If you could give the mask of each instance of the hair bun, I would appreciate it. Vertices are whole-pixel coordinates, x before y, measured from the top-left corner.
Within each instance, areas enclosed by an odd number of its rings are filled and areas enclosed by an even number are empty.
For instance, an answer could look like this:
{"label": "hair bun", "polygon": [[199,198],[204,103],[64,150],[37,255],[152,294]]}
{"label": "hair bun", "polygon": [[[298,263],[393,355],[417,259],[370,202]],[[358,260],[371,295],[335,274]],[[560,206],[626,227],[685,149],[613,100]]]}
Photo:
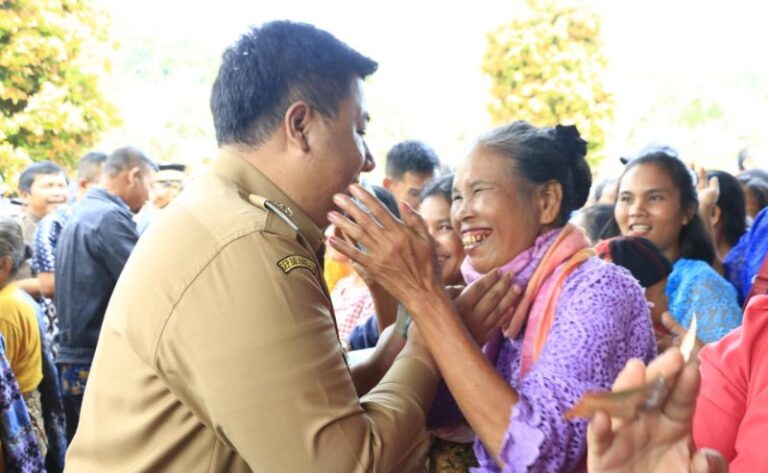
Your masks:
{"label": "hair bun", "polygon": [[582,159],[586,156],[587,150],[587,143],[581,136],[576,126],[574,125],[556,125],[554,130],[555,132],[555,138],[558,143],[566,152],[566,154],[573,158]]}

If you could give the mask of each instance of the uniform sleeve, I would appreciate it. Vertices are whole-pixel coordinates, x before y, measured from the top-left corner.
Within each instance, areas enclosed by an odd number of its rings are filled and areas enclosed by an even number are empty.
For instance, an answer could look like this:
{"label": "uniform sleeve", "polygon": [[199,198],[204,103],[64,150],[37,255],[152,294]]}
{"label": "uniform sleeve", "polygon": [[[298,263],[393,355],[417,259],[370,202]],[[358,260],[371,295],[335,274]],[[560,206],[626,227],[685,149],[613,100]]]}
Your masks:
{"label": "uniform sleeve", "polygon": [[134,222],[114,212],[110,212],[104,219],[101,230],[98,234],[99,238],[98,244],[99,252],[111,276],[116,280],[118,279],[126,262],[138,240],[138,235]]}
{"label": "uniform sleeve", "polygon": [[[435,390],[436,378],[426,366],[413,358],[399,358],[381,382],[362,399],[358,398],[336,334],[328,300],[318,281],[317,268],[296,267],[285,273],[276,263],[287,256],[296,255],[311,259],[304,249],[291,241],[275,235],[257,233],[244,236],[229,244],[197,277],[175,309],[161,337],[155,363],[158,371],[181,397],[206,419],[224,442],[239,453],[254,471],[335,473],[340,472],[380,472],[413,471],[409,464],[426,451],[425,410]],[[205,340],[194,344],[189,340]]]}
{"label": "uniform sleeve", "polygon": [[[650,318],[640,287],[613,266],[582,276],[575,281],[567,283],[561,295],[553,325],[539,360],[519,383],[512,381],[519,395],[519,402],[513,405],[499,455],[506,465],[504,472],[549,471],[572,471],[581,463],[586,449],[586,419],[565,420],[564,415],[585,392],[608,389],[628,359],[634,356],[648,362],[655,354]],[[518,355],[509,360],[517,367]],[[517,370],[513,368],[513,378],[518,378]]]}

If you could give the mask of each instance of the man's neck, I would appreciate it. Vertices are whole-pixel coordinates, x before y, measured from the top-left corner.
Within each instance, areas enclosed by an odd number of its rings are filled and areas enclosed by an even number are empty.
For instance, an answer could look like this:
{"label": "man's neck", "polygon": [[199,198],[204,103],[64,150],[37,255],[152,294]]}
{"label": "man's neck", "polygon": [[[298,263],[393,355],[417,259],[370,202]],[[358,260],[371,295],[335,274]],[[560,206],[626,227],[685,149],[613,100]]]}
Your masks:
{"label": "man's neck", "polygon": [[274,139],[257,148],[247,148],[240,146],[226,146],[221,148],[220,152],[236,156],[255,168],[265,176],[285,194],[307,215],[313,219],[317,218],[312,212],[313,202],[305,197],[307,193],[308,184],[305,178],[308,171],[299,169],[294,164],[296,159],[287,153],[284,144]]}

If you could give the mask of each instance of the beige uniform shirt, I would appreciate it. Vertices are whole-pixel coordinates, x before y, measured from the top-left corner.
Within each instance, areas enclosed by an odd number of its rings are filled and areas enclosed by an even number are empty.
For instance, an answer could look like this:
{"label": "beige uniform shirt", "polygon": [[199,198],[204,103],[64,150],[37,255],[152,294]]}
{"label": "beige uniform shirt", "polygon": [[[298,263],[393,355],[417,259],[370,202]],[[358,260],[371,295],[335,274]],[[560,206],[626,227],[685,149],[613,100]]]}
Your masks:
{"label": "beige uniform shirt", "polygon": [[426,450],[425,413],[437,383],[431,370],[415,358],[399,358],[379,385],[362,399],[358,398],[338,340],[331,305],[315,253],[321,245],[321,231],[280,190],[254,168],[233,154],[221,153],[211,172],[173,202],[140,239],[118,282],[106,314],[86,391],[79,427],[66,458],[67,473],[205,472],[328,473],[414,471]]}

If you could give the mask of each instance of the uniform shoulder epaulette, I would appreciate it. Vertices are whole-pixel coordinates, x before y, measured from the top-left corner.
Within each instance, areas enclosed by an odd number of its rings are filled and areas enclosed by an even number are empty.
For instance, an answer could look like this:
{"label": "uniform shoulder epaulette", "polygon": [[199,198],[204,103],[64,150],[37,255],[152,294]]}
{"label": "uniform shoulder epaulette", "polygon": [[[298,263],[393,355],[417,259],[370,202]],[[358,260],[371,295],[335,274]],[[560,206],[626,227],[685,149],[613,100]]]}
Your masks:
{"label": "uniform shoulder epaulette", "polygon": [[293,210],[289,207],[281,203],[270,200],[254,194],[249,194],[249,201],[254,205],[267,211],[275,214],[295,231],[299,232],[299,227],[290,219],[293,215]]}

